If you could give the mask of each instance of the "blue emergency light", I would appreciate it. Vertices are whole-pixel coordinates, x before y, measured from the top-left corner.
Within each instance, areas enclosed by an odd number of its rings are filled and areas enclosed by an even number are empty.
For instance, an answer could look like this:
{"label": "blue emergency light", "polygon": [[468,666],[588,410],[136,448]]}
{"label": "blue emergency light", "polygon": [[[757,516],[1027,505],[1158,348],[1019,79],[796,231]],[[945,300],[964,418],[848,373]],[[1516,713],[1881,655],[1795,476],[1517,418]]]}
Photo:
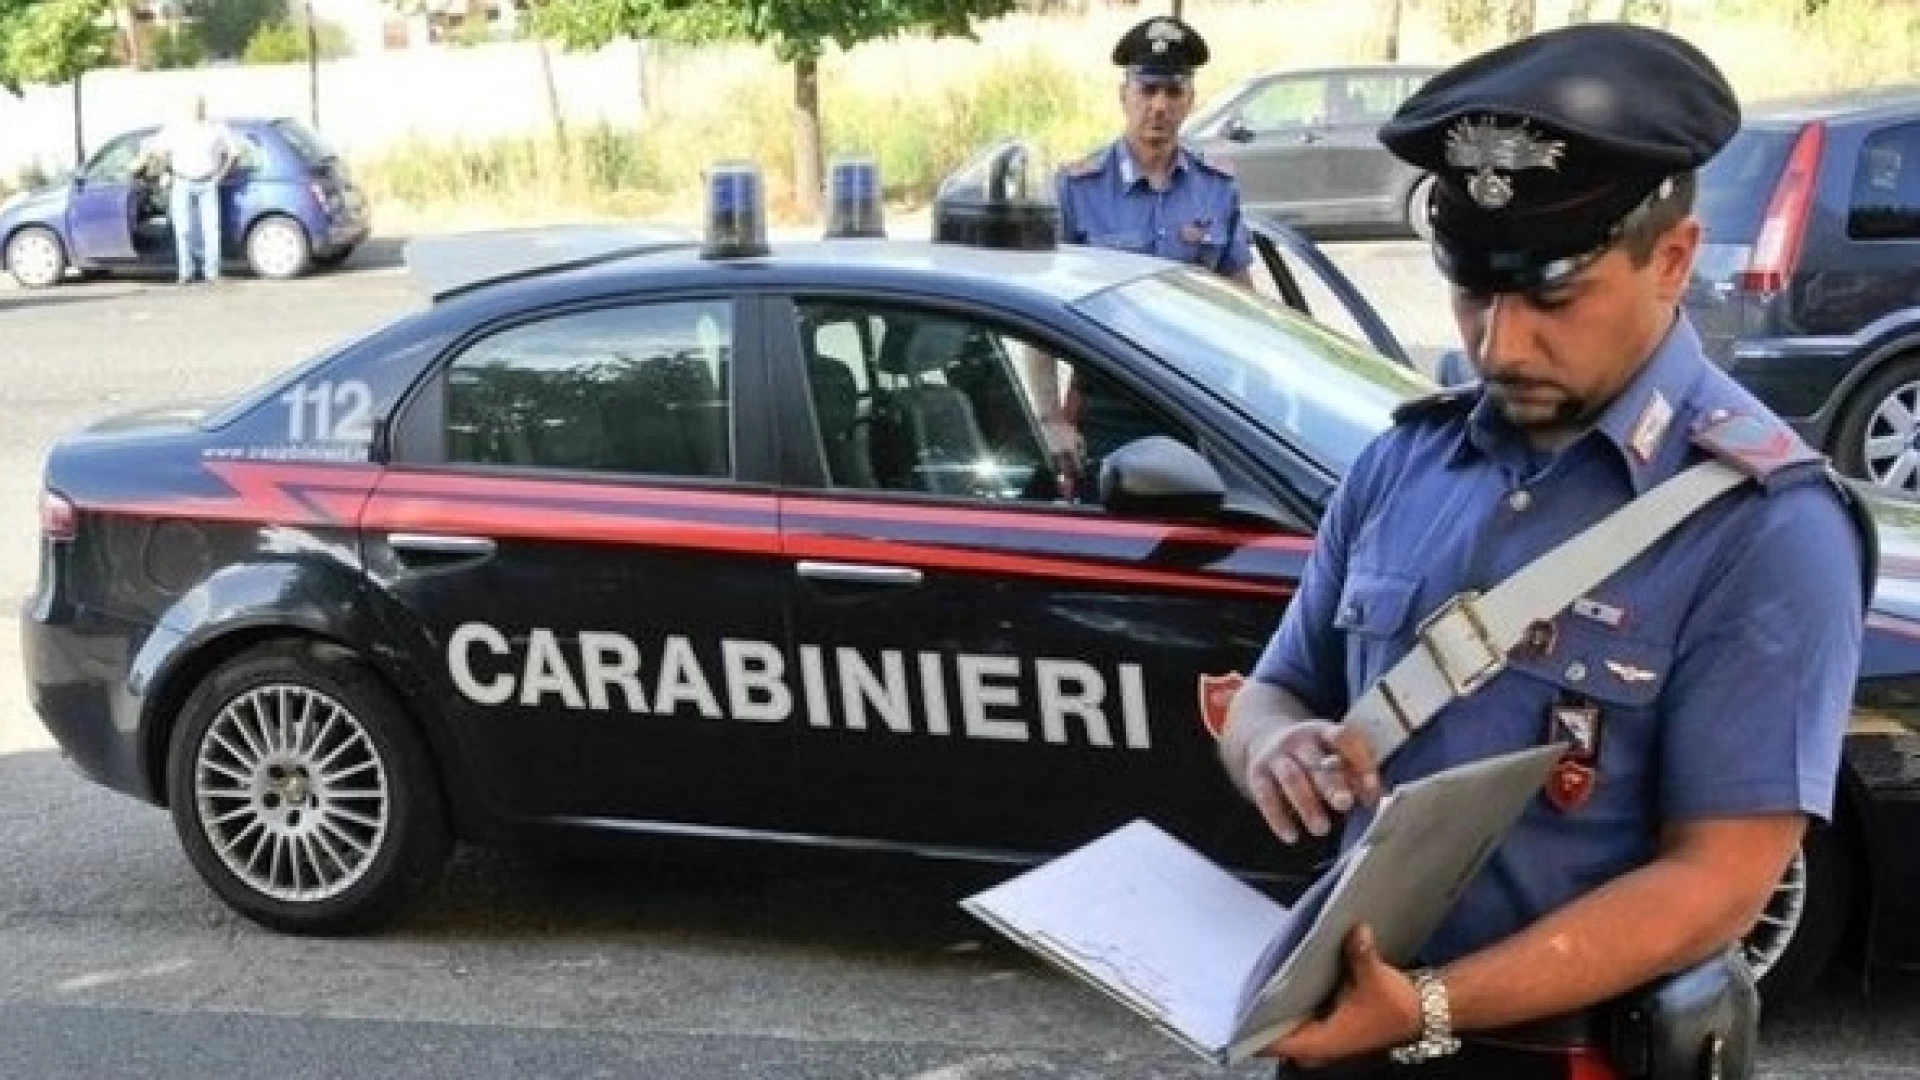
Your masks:
{"label": "blue emergency light", "polygon": [[826,238],[885,238],[881,187],[877,163],[869,157],[852,156],[836,159],[830,168],[829,193],[830,209]]}
{"label": "blue emergency light", "polygon": [[730,162],[715,163],[707,174],[707,222],[702,256],[709,259],[767,255],[764,187],[760,170],[752,162]]}
{"label": "blue emergency light", "polygon": [[1010,138],[991,145],[944,180],[934,198],[934,241],[1015,250],[1050,250],[1058,244],[1060,213],[1053,186],[1053,177],[1038,149],[1023,141]]}

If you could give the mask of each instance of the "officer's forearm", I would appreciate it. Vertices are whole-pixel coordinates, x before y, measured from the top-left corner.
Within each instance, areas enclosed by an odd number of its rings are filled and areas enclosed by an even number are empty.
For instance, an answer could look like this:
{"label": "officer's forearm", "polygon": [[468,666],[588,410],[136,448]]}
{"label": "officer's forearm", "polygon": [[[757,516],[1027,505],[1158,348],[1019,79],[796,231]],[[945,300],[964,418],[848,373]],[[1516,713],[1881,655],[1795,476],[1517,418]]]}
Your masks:
{"label": "officer's forearm", "polygon": [[1617,879],[1502,942],[1455,962],[1441,973],[1449,993],[1453,1024],[1459,1030],[1487,1030],[1573,1011],[1610,999],[1703,959],[1741,936],[1760,914],[1800,837],[1803,823],[1798,815],[1695,823],[1672,829],[1660,857],[1645,867]]}
{"label": "officer's forearm", "polygon": [[1251,754],[1275,733],[1292,723],[1313,718],[1312,714],[1298,698],[1282,687],[1258,680],[1249,680],[1238,691],[1229,711],[1228,722],[1220,737],[1220,751],[1224,767],[1243,796],[1251,795],[1246,788],[1246,778]]}
{"label": "officer's forearm", "polygon": [[1029,346],[1021,345],[1020,357],[1027,383],[1040,419],[1044,421],[1058,418],[1062,410],[1062,402],[1059,390],[1057,363],[1054,357],[1039,349]]}

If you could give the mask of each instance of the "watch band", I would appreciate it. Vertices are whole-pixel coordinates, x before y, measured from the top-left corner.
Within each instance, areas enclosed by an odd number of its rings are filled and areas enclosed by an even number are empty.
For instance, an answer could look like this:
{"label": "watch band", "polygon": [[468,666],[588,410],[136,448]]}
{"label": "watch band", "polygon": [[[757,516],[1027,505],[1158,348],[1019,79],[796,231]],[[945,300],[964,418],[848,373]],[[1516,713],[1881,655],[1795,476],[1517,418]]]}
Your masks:
{"label": "watch band", "polygon": [[1433,969],[1423,968],[1413,972],[1410,977],[1419,996],[1422,1021],[1421,1037],[1412,1043],[1390,1049],[1389,1056],[1396,1064],[1417,1064],[1455,1053],[1461,1048],[1461,1040],[1452,1035],[1450,1005],[1445,984]]}

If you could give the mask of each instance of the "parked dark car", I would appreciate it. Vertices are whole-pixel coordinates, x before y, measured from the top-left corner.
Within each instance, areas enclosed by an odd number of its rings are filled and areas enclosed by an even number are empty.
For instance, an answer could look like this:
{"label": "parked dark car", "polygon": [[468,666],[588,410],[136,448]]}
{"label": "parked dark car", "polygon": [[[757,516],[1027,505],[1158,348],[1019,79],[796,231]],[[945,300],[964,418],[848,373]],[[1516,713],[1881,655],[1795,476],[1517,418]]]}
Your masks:
{"label": "parked dark car", "polygon": [[1715,359],[1831,456],[1842,472],[1908,495],[1920,493],[1920,85],[1754,104],[1731,144],[1702,172],[1699,205],[1706,238],[1686,304]]}
{"label": "parked dark car", "polygon": [[1240,178],[1244,204],[1249,210],[1266,213],[1315,239],[1391,238],[1416,235],[1414,213],[1423,174],[1390,154],[1377,140],[1378,127],[1439,68],[1410,64],[1271,71],[1243,81],[1197,109],[1183,128],[1182,139],[1211,159],[1227,162]]}
{"label": "parked dark car", "polygon": [[[26,683],[48,729],[87,777],[171,811],[181,845],[212,890],[248,918],[295,932],[373,924],[432,877],[453,842],[785,845],[1016,865],[1044,859],[1142,815],[1278,892],[1294,892],[1328,862],[1328,844],[1283,848],[1221,774],[1215,740],[1239,673],[1250,671],[1296,586],[1330,493],[1397,404],[1433,386],[1395,361],[1206,273],[1167,261],[1094,249],[986,250],[958,243],[831,240],[705,257],[698,241],[628,237],[597,255],[577,233],[545,253],[508,234],[520,265],[459,249],[420,261],[432,302],[216,407],[149,409],[70,433],[50,451],[44,477],[38,583],[22,618]],[[1920,512],[1893,511],[1834,827],[1814,829],[1746,943],[1758,971],[1783,992],[1818,973],[1843,945],[1886,961],[1920,958],[1920,690],[1920,601],[1909,577]],[[1113,457],[1099,492],[1080,486],[1048,454],[1019,362],[1037,351],[1103,382],[1159,431]],[[1263,276],[1289,303],[1303,294],[1294,266],[1325,274],[1368,338],[1381,324],[1325,257],[1285,227],[1254,215]],[[1005,238],[1026,218],[977,231]]]}
{"label": "parked dark car", "polygon": [[[0,207],[0,247],[6,270],[24,287],[56,285],[71,273],[133,269],[153,273],[172,273],[176,263],[166,178],[136,171],[142,147],[157,129],[148,127],[122,133],[105,143],[79,171],[15,195]],[[255,275],[266,278],[296,278],[313,267],[340,265],[371,232],[371,217],[366,198],[339,157],[297,118],[226,119],[241,145],[240,159],[221,190],[222,250],[226,260],[241,260]]]}

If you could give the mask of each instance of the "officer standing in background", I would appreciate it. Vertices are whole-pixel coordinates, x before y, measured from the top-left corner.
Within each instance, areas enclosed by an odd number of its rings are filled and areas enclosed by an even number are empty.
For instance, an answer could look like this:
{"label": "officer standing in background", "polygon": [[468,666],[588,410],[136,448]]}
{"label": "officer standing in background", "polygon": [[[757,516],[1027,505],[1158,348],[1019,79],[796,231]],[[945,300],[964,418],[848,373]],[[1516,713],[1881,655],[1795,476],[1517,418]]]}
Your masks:
{"label": "officer standing in background", "polygon": [[[1739,105],[1722,75],[1698,49],[1662,31],[1624,24],[1588,24],[1542,33],[1467,60],[1430,80],[1380,132],[1392,152],[1437,176],[1432,245],[1477,383],[1410,403],[1350,471],[1330,505],[1300,588],[1231,711],[1220,749],[1230,775],[1284,843],[1344,825],[1346,843],[1361,833],[1382,790],[1462,763],[1557,741],[1573,748],[1406,972],[1385,963],[1362,927],[1348,940],[1346,982],[1328,1012],[1269,1047],[1284,1077],[1590,1080],[1626,1076],[1610,1049],[1610,1002],[1727,952],[1750,929],[1792,858],[1809,818],[1831,818],[1873,558],[1869,528],[1817,453],[1709,360],[1679,306],[1702,235],[1692,209],[1694,174],[1738,129]],[[1711,456],[1746,476],[1554,618],[1537,621],[1491,671],[1456,671],[1451,654],[1436,659],[1456,695],[1384,762],[1341,717],[1401,659],[1425,646],[1424,618],[1453,596],[1487,591],[1646,491]],[[1749,1074],[1754,1047],[1722,1046],[1728,1078]]]}
{"label": "officer standing in background", "polygon": [[[1056,187],[1065,242],[1159,256],[1200,266],[1251,288],[1251,248],[1242,213],[1238,183],[1230,169],[1180,145],[1179,133],[1194,104],[1193,71],[1208,62],[1211,53],[1201,34],[1179,19],[1159,15],[1137,23],[1116,42],[1111,60],[1126,71],[1119,93],[1126,123],[1122,137],[1060,172]],[[1086,458],[1095,468],[1103,455],[1130,439],[1160,431],[1114,389],[1082,376],[1066,400],[1059,391],[1057,368],[1050,358],[1031,354],[1026,369],[1049,450],[1059,459]]]}
{"label": "officer standing in background", "polygon": [[1111,144],[1061,171],[1058,188],[1062,236],[1067,242],[1156,255],[1185,262],[1249,284],[1250,246],[1242,216],[1238,183],[1231,171],[1180,145],[1178,135],[1194,104],[1193,73],[1211,58],[1206,41],[1190,25],[1170,17],[1152,17],[1131,28],[1116,42],[1111,59],[1126,70],[1119,96],[1125,119],[1125,133]]}

